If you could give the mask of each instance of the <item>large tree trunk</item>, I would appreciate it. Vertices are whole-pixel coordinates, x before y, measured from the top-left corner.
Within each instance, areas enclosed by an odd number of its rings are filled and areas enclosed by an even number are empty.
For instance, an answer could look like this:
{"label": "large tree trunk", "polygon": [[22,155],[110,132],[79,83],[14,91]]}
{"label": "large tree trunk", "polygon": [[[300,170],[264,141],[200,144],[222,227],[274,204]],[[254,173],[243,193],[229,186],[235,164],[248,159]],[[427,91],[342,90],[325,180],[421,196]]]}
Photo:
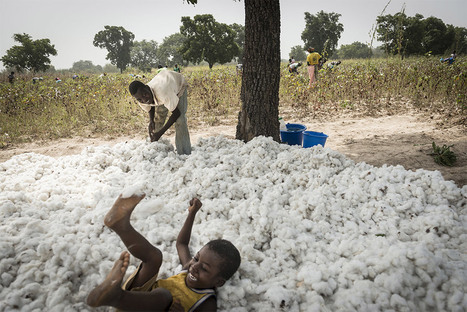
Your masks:
{"label": "large tree trunk", "polygon": [[257,136],[265,136],[272,137],[275,141],[279,141],[279,126],[278,115],[280,71],[280,5],[279,0],[245,0],[245,41],[243,62],[243,74],[241,92],[242,107],[239,115],[236,133],[236,138],[247,142]]}

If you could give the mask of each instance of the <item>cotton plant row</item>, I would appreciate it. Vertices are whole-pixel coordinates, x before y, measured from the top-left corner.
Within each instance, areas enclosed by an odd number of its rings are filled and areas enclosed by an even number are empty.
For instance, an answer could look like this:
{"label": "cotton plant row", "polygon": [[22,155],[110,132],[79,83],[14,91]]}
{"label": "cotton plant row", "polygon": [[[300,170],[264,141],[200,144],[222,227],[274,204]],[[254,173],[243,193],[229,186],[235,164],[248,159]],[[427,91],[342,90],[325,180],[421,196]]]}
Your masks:
{"label": "cotton plant row", "polygon": [[[300,68],[300,75],[291,75],[286,68],[286,64],[282,63],[279,93],[279,108],[282,115],[292,110],[295,116],[304,115],[323,118],[340,114],[363,116],[377,116],[415,111],[435,115],[442,114],[449,123],[465,123],[467,77],[466,62],[460,57],[450,66],[440,63],[438,59],[421,57],[401,59],[343,60],[342,64],[331,70],[324,68],[320,71],[317,86],[312,90],[307,90],[308,78],[305,66]],[[29,139],[63,137],[91,132],[95,135],[144,131],[140,126],[144,122],[145,116],[128,93],[128,85],[136,78],[148,83],[155,73],[137,75],[125,73],[104,76],[92,75],[80,75],[78,79],[62,76],[59,83],[51,76],[44,76],[44,79],[33,84],[31,78],[26,75],[17,77],[14,84],[0,82],[0,147]],[[241,106],[242,73],[237,72],[234,65],[215,66],[211,71],[206,67],[189,67],[181,69],[189,84],[188,97],[189,104],[188,119],[210,125],[218,125],[228,120],[236,122]]]}
{"label": "cotton plant row", "polygon": [[[79,155],[54,158],[32,153],[16,156],[0,165],[0,229],[4,238],[0,244],[1,259],[0,310],[39,311],[92,311],[84,302],[90,290],[102,281],[124,247],[117,235],[103,225],[103,217],[119,194],[146,193],[146,197],[136,208],[132,217],[133,226],[164,252],[161,279],[181,270],[175,248],[175,241],[186,215],[189,200],[196,196],[204,202],[196,218],[191,245],[194,252],[211,239],[226,238],[235,244],[243,257],[240,269],[229,282],[218,290],[218,306],[221,311],[462,311],[467,309],[466,221],[467,185],[460,189],[452,181],[445,181],[438,171],[408,171],[400,166],[374,167],[364,163],[356,163],[337,152],[319,146],[307,149],[280,144],[262,136],[246,143],[220,137],[199,140],[190,156],[178,156],[168,141],[153,142],[130,141],[112,146],[88,147]],[[129,273],[137,267],[138,261],[132,257]]]}

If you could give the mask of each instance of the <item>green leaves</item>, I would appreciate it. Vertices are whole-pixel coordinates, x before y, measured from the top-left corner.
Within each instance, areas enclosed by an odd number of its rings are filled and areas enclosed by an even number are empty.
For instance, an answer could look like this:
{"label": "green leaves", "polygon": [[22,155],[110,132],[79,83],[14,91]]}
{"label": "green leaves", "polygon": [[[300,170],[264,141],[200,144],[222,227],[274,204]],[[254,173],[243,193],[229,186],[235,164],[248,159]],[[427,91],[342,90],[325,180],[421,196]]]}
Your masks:
{"label": "green leaves", "polygon": [[189,17],[182,17],[182,25],[179,32],[186,37],[186,38],[180,51],[183,55],[184,59],[195,63],[199,63],[204,60],[208,63],[210,68],[216,63],[224,64],[232,60],[234,56],[238,55],[239,51],[239,47],[235,41],[236,37],[236,33],[229,25],[217,22],[212,15],[209,14],[197,15],[192,19]]}
{"label": "green leaves", "polygon": [[417,14],[413,17],[409,17],[403,11],[392,15],[382,15],[377,17],[377,39],[383,43],[383,47],[386,52],[394,55],[399,54],[404,56],[430,54],[439,55],[443,54],[448,50],[457,50],[458,54],[466,52],[466,41],[465,37],[466,29],[463,27],[455,27],[445,23],[440,19],[432,16],[425,19],[422,15]]}
{"label": "green leaves", "polygon": [[449,146],[445,145],[441,147],[435,144],[435,142],[432,142],[433,153],[431,154],[434,158],[434,160],[437,164],[445,166],[453,166],[457,159],[456,155],[449,149],[454,145]]}
{"label": "green leaves", "polygon": [[153,68],[157,68],[157,64],[162,64],[158,58],[158,45],[156,41],[152,40],[149,41],[143,40],[139,42],[135,41],[130,53],[131,57],[131,66],[136,67],[142,71],[149,71]]}
{"label": "green leaves", "polygon": [[134,34],[126,30],[120,26],[110,26],[106,25],[104,30],[97,33],[94,38],[93,45],[97,47],[107,49],[108,53],[106,59],[110,60],[112,64],[117,66],[121,71],[125,70],[127,66],[130,62],[130,52],[132,45],[133,47]]}
{"label": "green leaves", "polygon": [[305,48],[314,47],[316,51],[321,51],[319,53],[328,57],[332,56],[337,46],[338,41],[344,29],[342,23],[339,23],[340,14],[332,12],[328,13],[321,11],[315,15],[305,12],[305,21],[306,25],[304,30],[301,35],[301,38],[304,42]]}
{"label": "green leaves", "polygon": [[15,68],[21,72],[25,70],[34,72],[45,71],[50,67],[50,62],[49,55],[57,55],[57,51],[55,50],[54,45],[51,44],[49,39],[32,40],[31,36],[25,33],[21,34],[16,34],[13,36],[15,41],[19,42],[21,45],[11,47],[1,59],[5,67]]}
{"label": "green leaves", "polygon": [[338,57],[341,58],[345,59],[358,58],[367,58],[371,57],[372,53],[372,52],[369,46],[363,43],[359,42],[353,42],[352,44],[344,45],[342,45],[340,49],[338,51]]}

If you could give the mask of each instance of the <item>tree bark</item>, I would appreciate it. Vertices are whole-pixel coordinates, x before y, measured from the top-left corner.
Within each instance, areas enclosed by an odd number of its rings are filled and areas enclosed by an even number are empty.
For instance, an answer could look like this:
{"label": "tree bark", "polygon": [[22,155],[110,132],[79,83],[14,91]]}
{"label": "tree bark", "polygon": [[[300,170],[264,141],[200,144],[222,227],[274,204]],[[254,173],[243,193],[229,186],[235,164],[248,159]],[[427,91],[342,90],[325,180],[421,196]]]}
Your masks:
{"label": "tree bark", "polygon": [[280,5],[279,0],[245,0],[245,41],[243,63],[243,74],[241,92],[242,107],[239,114],[236,132],[236,138],[247,142],[260,135],[271,137],[278,142],[280,137],[278,115],[280,71]]}

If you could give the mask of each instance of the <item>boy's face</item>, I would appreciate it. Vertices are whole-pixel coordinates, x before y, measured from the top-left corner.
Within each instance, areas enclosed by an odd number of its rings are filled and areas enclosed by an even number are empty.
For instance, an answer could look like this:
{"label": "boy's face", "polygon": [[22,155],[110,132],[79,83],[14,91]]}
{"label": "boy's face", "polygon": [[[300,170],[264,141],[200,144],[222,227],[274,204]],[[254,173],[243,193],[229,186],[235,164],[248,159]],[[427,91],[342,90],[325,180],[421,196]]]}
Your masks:
{"label": "boy's face", "polygon": [[151,92],[146,88],[144,88],[140,87],[136,93],[133,96],[137,101],[143,104],[154,104],[153,96]]}
{"label": "boy's face", "polygon": [[220,268],[219,264],[224,260],[216,253],[205,246],[190,260],[188,269],[188,273],[186,279],[186,285],[192,288],[201,289],[219,287],[225,283],[225,279],[222,278],[220,274]]}

